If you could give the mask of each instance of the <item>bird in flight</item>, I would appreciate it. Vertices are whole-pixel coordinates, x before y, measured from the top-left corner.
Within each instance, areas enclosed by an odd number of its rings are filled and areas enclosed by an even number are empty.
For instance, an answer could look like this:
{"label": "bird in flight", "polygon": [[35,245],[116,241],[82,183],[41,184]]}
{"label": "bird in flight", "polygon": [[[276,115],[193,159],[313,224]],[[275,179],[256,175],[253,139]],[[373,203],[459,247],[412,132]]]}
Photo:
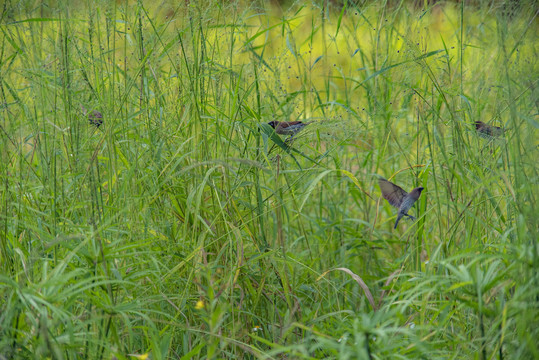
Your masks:
{"label": "bird in flight", "polygon": [[408,193],[400,187],[389,181],[383,178],[379,178],[379,186],[381,190],[383,196],[389,203],[391,205],[399,209],[397,219],[393,228],[396,229],[399,222],[403,216],[406,216],[415,221],[415,218],[407,213],[410,209],[419,198],[424,188],[420,187],[415,188],[409,193]]}

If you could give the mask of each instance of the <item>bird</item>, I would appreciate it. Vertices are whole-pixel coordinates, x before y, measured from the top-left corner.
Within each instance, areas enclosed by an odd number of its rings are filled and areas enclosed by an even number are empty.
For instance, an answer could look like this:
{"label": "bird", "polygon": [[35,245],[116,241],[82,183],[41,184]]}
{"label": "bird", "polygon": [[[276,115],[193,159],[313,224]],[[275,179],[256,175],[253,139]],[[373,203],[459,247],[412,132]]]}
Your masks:
{"label": "bird", "polygon": [[291,138],[303,129],[312,122],[292,121],[282,121],[284,122],[276,121],[272,121],[267,124],[274,128],[276,133],[280,135],[291,135]]}
{"label": "bird", "polygon": [[481,121],[475,121],[475,126],[476,130],[481,137],[488,138],[498,137],[503,136],[504,131],[505,130],[500,127],[495,126],[487,124]]}
{"label": "bird", "polygon": [[86,109],[82,104],[81,107],[84,115],[88,115],[88,121],[89,119],[90,124],[91,124],[99,128],[99,126],[103,124],[103,117],[102,113],[96,110],[92,110],[89,114],[88,113]]}
{"label": "bird", "polygon": [[408,193],[400,187],[389,181],[384,178],[380,177],[379,180],[379,186],[381,190],[383,196],[389,203],[391,205],[399,209],[397,219],[393,228],[396,229],[399,222],[403,216],[406,216],[413,220],[416,218],[408,214],[408,212],[410,209],[419,198],[421,193],[424,189],[423,187],[417,187],[412,190]]}

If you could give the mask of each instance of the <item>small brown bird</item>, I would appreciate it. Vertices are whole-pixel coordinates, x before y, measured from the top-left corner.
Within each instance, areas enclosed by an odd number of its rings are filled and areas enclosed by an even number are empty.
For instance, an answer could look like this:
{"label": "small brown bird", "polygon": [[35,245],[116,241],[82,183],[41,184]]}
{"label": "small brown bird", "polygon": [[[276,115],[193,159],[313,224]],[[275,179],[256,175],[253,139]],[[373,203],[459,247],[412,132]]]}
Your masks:
{"label": "small brown bird", "polygon": [[276,133],[280,135],[291,135],[291,138],[303,129],[312,122],[292,121],[288,122],[286,121],[282,122],[276,121],[272,121],[267,124],[274,128]]}
{"label": "small brown bird", "polygon": [[383,197],[389,202],[389,204],[399,209],[398,216],[395,224],[394,229],[396,229],[397,225],[402,217],[406,216],[414,220],[416,219],[407,212],[419,198],[424,188],[420,187],[415,188],[409,193],[408,193],[398,186],[383,178],[379,178],[379,186],[382,192]]}
{"label": "small brown bird", "polygon": [[478,132],[481,137],[488,138],[498,137],[503,136],[505,130],[500,127],[495,126],[487,124],[481,121],[476,121],[475,124],[476,131]]}
{"label": "small brown bird", "polygon": [[[88,119],[90,123],[91,124],[97,127],[99,127],[103,122],[103,114],[96,110],[92,110],[88,115]],[[81,106],[84,115],[87,115],[88,112],[87,112],[86,108],[82,105]]]}

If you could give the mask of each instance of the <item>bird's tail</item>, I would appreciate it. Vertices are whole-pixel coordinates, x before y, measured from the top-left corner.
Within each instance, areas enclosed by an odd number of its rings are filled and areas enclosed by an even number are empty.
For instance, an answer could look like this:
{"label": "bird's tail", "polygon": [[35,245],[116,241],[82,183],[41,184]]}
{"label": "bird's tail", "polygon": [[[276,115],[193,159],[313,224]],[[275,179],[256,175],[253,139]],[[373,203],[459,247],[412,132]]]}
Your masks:
{"label": "bird's tail", "polygon": [[399,212],[397,219],[394,226],[394,229],[396,229],[399,222],[403,216],[404,215]]}

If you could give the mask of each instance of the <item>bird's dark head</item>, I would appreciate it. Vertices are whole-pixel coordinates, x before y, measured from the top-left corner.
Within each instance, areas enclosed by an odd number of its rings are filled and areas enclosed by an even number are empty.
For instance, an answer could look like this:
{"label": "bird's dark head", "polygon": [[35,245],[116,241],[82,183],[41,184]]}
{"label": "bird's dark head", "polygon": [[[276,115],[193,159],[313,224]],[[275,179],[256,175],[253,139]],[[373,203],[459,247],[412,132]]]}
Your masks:
{"label": "bird's dark head", "polygon": [[475,126],[476,130],[479,129],[483,128],[485,125],[486,124],[481,121],[475,121]]}
{"label": "bird's dark head", "polygon": [[269,125],[273,128],[275,128],[277,126],[278,122],[279,121],[272,121],[267,124]]}
{"label": "bird's dark head", "polygon": [[420,197],[421,193],[424,189],[423,187],[416,187],[418,188],[414,188],[410,193],[410,194],[413,198],[417,200]]}

